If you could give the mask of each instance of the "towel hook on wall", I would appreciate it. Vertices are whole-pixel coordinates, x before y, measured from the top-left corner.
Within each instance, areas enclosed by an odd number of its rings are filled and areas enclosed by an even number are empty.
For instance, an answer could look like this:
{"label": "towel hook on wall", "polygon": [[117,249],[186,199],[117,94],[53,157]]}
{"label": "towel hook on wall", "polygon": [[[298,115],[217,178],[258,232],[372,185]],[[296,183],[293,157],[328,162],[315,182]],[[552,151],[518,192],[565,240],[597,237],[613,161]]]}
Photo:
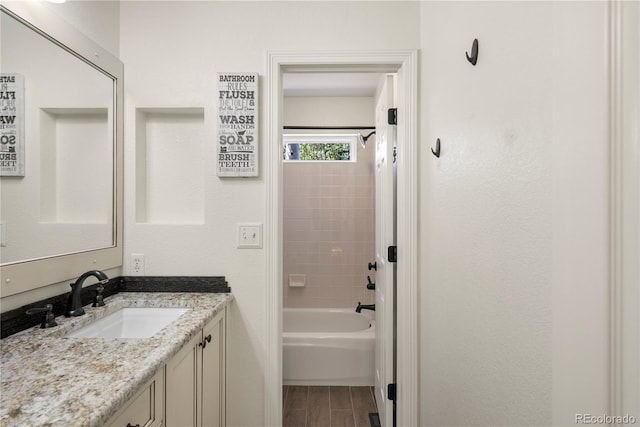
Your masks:
{"label": "towel hook on wall", "polygon": [[436,144],[435,151],[432,147],[431,149],[432,153],[438,158],[440,157],[440,141],[439,137],[436,141]]}
{"label": "towel hook on wall", "polygon": [[469,62],[473,65],[475,66],[477,62],[478,54],[478,38],[474,39],[471,52],[471,56],[469,56],[468,52],[465,52],[466,57]]}

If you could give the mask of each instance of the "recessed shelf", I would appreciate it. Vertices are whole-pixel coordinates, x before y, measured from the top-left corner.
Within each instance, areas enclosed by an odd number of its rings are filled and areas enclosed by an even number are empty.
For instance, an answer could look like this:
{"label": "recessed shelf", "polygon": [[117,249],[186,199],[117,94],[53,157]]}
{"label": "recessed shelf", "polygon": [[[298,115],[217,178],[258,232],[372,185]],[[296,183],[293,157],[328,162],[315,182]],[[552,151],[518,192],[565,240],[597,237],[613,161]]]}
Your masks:
{"label": "recessed shelf", "polygon": [[141,223],[172,224],[200,224],[204,222],[204,141],[205,137],[204,126],[204,108],[172,108],[137,108],[136,113],[136,222]]}
{"label": "recessed shelf", "polygon": [[109,111],[105,108],[42,108],[40,112],[40,166],[41,170],[40,221],[52,223],[86,223],[104,224],[111,223],[113,216],[113,163],[112,130],[109,125]]}

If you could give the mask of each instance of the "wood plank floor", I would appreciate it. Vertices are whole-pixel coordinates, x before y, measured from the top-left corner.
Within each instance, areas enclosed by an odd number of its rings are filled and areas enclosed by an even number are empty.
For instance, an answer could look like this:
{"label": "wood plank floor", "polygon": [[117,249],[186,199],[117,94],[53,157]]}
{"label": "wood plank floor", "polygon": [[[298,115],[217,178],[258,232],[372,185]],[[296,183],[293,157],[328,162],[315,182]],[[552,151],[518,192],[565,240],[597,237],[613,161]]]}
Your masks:
{"label": "wood plank floor", "polygon": [[372,387],[326,386],[283,386],[283,427],[370,427],[368,413],[377,412]]}

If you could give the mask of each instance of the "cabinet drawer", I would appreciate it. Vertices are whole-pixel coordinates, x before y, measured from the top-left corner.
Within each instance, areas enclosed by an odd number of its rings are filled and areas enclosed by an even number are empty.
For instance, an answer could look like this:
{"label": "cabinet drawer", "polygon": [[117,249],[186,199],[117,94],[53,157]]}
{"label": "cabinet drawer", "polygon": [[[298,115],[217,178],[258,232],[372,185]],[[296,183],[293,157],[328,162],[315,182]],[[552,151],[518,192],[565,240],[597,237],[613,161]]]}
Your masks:
{"label": "cabinet drawer", "polygon": [[158,374],[133,397],[125,405],[107,424],[110,427],[145,427],[158,426],[162,425],[162,411],[158,410],[162,400],[164,369]]}

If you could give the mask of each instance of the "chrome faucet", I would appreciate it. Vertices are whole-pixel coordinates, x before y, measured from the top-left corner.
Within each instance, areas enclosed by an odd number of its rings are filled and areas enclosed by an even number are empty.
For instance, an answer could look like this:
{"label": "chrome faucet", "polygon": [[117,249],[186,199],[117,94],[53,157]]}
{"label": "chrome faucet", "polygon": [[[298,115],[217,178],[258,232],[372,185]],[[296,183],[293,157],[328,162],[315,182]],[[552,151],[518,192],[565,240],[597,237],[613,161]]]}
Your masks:
{"label": "chrome faucet", "polygon": [[83,283],[89,276],[93,276],[99,280],[98,284],[105,284],[109,280],[106,274],[98,270],[92,270],[83,274],[77,279],[75,283],[70,284],[71,288],[71,292],[68,298],[67,307],[65,313],[65,317],[77,317],[85,314],[85,312],[81,300],[81,291]]}
{"label": "chrome faucet", "polygon": [[358,314],[359,313],[364,309],[375,311],[375,304],[361,304],[359,301],[358,304],[355,310]]}

